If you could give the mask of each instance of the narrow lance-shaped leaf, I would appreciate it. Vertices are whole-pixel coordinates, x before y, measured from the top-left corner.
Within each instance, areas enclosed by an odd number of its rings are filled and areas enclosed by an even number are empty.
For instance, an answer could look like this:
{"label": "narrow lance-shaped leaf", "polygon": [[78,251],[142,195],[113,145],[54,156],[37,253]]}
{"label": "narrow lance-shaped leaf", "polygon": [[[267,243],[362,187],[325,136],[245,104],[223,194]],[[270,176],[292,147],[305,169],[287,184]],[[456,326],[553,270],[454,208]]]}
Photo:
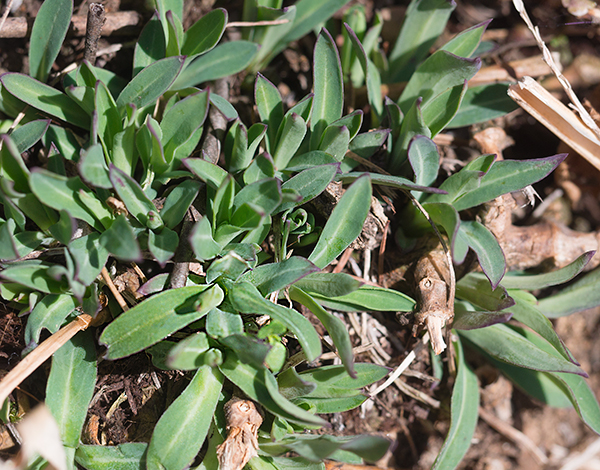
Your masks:
{"label": "narrow lance-shaped leaf", "polygon": [[73,0],[46,0],[42,4],[36,16],[31,33],[29,51],[29,61],[30,75],[34,77],[42,82],[46,82],[50,71],[55,60],[59,53],[71,21],[73,6]]}
{"label": "narrow lance-shaped leaf", "polygon": [[188,56],[200,55],[209,51],[216,46],[223,34],[228,18],[227,10],[220,8],[211,11],[202,17],[188,29],[185,33],[181,50],[182,54]]}
{"label": "narrow lance-shaped leaf", "polygon": [[330,34],[326,29],[322,29],[316,42],[314,54],[314,94],[311,121],[311,150],[318,149],[323,132],[327,126],[342,116],[343,106],[343,80],[340,61],[336,45]]}
{"label": "narrow lance-shaped leaf", "polygon": [[92,398],[96,379],[96,356],[92,332],[89,330],[80,332],[59,349],[53,356],[52,365],[46,389],[46,403],[58,424],[64,444],[74,450],[79,444],[81,434],[85,420],[89,403]]}
{"label": "narrow lance-shaped leaf", "polygon": [[352,378],[356,378],[356,373],[354,369],[354,361],[352,349],[352,345],[347,328],[344,322],[324,309],[309,295],[295,286],[291,286],[289,293],[291,299],[299,302],[309,309],[319,320],[327,330],[333,341],[338,353],[347,372]]}
{"label": "narrow lance-shaped leaf", "polygon": [[357,238],[361,231],[369,211],[372,193],[369,175],[362,175],[345,192],[330,216],[316,245],[308,259],[320,268],[324,268],[330,263]]}
{"label": "narrow lance-shaped leaf", "polygon": [[454,468],[461,462],[469,447],[478,421],[479,395],[479,387],[477,376],[466,362],[462,346],[459,340],[455,343],[457,368],[458,372],[453,386],[451,405],[451,421],[449,430],[441,450],[431,468],[436,470]]}
{"label": "narrow lance-shaped leaf", "polygon": [[262,74],[258,73],[255,84],[255,101],[261,121],[267,125],[267,151],[273,152],[278,141],[277,134],[278,130],[282,124],[283,116],[283,105],[281,95],[277,87],[264,77]]}
{"label": "narrow lance-shaped leaf", "polygon": [[84,468],[103,468],[103,466],[112,466],[121,470],[138,470],[145,467],[146,455],[148,444],[141,442],[126,443],[115,446],[89,445],[79,445],[75,453],[75,461]]}
{"label": "narrow lance-shaped leaf", "polygon": [[478,222],[474,221],[462,221],[459,227],[459,233],[476,254],[480,265],[484,273],[488,278],[494,290],[502,279],[506,270],[506,263],[503,251],[494,235],[484,226]]}
{"label": "narrow lance-shaped leaf", "polygon": [[89,115],[70,98],[61,92],[53,88],[26,75],[15,73],[5,73],[0,79],[3,86],[12,95],[35,108],[69,123],[85,129],[89,129],[90,121]]}

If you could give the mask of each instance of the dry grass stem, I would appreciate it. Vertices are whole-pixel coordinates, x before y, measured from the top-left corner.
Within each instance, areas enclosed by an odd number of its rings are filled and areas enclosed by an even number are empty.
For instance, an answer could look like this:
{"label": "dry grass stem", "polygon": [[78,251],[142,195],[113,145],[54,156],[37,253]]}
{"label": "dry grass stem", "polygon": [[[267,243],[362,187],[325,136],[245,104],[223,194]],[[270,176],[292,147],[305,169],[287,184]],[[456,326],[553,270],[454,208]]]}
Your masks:
{"label": "dry grass stem", "polygon": [[523,20],[534,36],[542,53],[544,60],[548,65],[561,84],[572,104],[585,124],[595,135],[597,139],[600,139],[600,129],[584,107],[577,96],[574,92],[570,84],[562,74],[560,69],[557,65],[552,55],[542,39],[537,26],[534,26],[525,8],[522,0],[513,0],[513,4]]}
{"label": "dry grass stem", "polygon": [[87,328],[92,320],[91,315],[83,314],[44,341],[21,361],[4,377],[0,383],[0,404],[4,402],[16,387],[78,332]]}
{"label": "dry grass stem", "polygon": [[427,332],[423,337],[421,342],[419,342],[411,352],[407,356],[397,368],[392,373],[384,383],[368,394],[373,398],[384,390],[398,379],[402,374],[410,365],[416,358],[416,355],[428,344],[429,340],[429,335]]}
{"label": "dry grass stem", "polygon": [[544,465],[548,463],[548,458],[535,444],[530,438],[520,431],[498,418],[493,414],[480,407],[479,410],[479,416],[489,425],[505,437],[531,453],[540,465]]}
{"label": "dry grass stem", "polygon": [[399,379],[398,379],[393,382],[401,392],[421,402],[430,407],[435,409],[439,409],[441,402],[431,397],[425,393],[411,386]]}
{"label": "dry grass stem", "polygon": [[103,267],[101,273],[103,279],[111,292],[122,309],[124,311],[129,310],[129,307],[125,301],[123,297],[114,284],[106,267]]}
{"label": "dry grass stem", "polygon": [[576,114],[563,104],[531,77],[526,77],[517,84],[510,86],[508,93],[521,107],[569,146],[581,155],[600,171],[600,139],[580,120]]}
{"label": "dry grass stem", "polygon": [[[600,453],[600,437],[591,443],[583,452],[578,454],[574,454],[567,458],[560,469],[561,470],[577,470],[587,468],[587,464],[591,464],[595,456],[597,458]],[[596,463],[598,461],[596,458]]]}

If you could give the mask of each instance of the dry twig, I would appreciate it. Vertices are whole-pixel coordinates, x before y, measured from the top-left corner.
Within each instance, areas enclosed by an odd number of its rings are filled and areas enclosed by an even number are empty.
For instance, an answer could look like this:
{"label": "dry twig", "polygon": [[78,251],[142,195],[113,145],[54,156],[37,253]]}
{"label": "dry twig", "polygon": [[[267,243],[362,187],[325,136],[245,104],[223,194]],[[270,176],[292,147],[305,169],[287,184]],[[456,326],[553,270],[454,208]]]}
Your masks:
{"label": "dry twig", "polygon": [[258,428],[262,423],[263,419],[254,402],[235,397],[226,403],[224,408],[227,425],[227,437],[225,441],[217,447],[217,454],[219,461],[219,466],[220,470],[241,470],[252,457],[257,456],[258,443],[257,438]]}

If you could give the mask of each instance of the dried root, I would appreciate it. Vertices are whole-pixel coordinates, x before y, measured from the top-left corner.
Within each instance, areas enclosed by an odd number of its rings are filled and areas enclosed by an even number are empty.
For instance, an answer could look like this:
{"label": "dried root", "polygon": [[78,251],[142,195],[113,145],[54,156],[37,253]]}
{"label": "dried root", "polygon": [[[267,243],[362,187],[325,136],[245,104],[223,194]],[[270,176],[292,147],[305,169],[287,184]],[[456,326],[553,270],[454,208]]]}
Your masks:
{"label": "dried root", "polygon": [[418,291],[420,309],[416,314],[413,329],[414,337],[422,325],[426,327],[429,333],[433,350],[437,356],[446,349],[446,345],[443,338],[442,328],[447,324],[451,322],[454,316],[453,295],[451,291],[451,280],[450,268],[445,251],[440,243],[417,262],[414,274],[414,278]]}
{"label": "dried root", "polygon": [[262,423],[263,418],[253,401],[243,399],[235,397],[226,403],[224,408],[227,425],[227,437],[225,441],[217,447],[217,453],[220,470],[241,470],[251,458],[257,456],[258,443],[257,438],[258,429]]}

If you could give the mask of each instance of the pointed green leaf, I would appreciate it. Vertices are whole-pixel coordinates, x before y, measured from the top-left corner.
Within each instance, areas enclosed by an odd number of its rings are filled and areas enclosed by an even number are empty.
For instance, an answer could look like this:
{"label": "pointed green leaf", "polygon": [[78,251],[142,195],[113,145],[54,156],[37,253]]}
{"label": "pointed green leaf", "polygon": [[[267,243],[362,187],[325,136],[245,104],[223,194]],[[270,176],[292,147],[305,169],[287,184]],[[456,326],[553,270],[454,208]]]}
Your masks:
{"label": "pointed green leaf", "polygon": [[79,445],[75,453],[75,461],[84,468],[89,469],[138,470],[145,467],[146,455],[148,444],[141,442],[134,443],[126,443],[115,446],[89,445]]}

